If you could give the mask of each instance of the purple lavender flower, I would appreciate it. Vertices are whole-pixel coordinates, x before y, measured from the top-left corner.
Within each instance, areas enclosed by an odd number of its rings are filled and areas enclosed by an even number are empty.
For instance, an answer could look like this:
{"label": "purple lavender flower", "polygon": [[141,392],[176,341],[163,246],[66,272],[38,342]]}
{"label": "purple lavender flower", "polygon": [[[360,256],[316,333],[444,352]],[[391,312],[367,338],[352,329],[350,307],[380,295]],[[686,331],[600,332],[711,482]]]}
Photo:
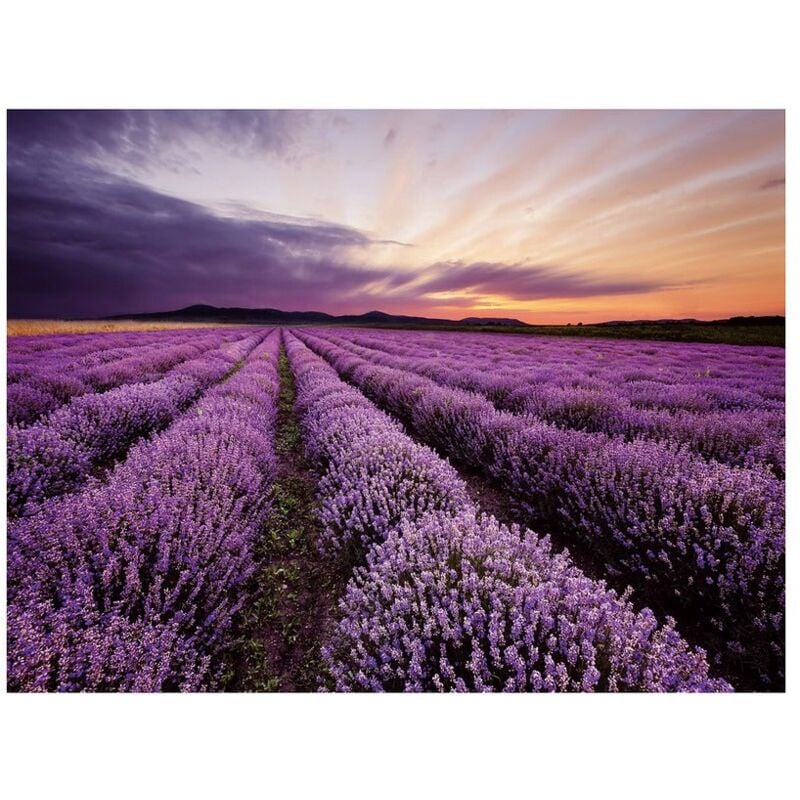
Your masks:
{"label": "purple lavender flower", "polygon": [[[444,358],[441,381],[414,372],[382,365],[386,355],[374,350],[368,359],[338,342],[346,337],[326,331],[303,331],[296,334],[352,383],[437,451],[498,481],[523,510],[526,524],[576,540],[592,552],[623,585],[628,583],[674,615],[697,625],[709,641],[721,642],[719,655],[743,652],[756,681],[779,683],[783,675],[784,547],[784,485],[770,464],[756,463],[750,468],[731,466],[701,457],[679,442],[624,437],[555,426],[536,417],[500,411],[482,395],[445,385],[453,368],[451,357]],[[761,393],[737,387],[712,392],[719,407],[733,407],[759,396],[765,408],[778,403],[775,386]],[[750,360],[764,362],[764,369],[775,367],[775,358],[768,348],[756,348]]]}
{"label": "purple lavender flower", "polygon": [[[250,595],[256,563],[254,550],[270,507],[270,492],[275,466],[273,445],[278,391],[277,360],[279,337],[275,331],[253,351],[242,368],[227,381],[207,391],[199,402],[159,435],[135,445],[104,483],[93,482],[82,492],[53,500],[10,525],[8,557],[8,679],[11,690],[44,690],[144,691],[213,689],[219,684],[221,664],[237,616]],[[230,357],[236,358],[251,347],[247,343]]]}
{"label": "purple lavender flower", "polygon": [[405,436],[397,423],[340,380],[333,369],[290,334],[284,339],[297,386],[297,404],[308,452],[322,473],[319,489],[324,525],[323,546],[359,543],[367,564],[357,569],[341,603],[339,623],[322,651],[328,668],[328,688],[339,690],[541,691],[552,690],[726,691],[729,684],[709,678],[704,653],[692,650],[677,633],[671,620],[661,627],[649,610],[636,613],[628,601],[580,573],[565,554],[553,555],[547,541],[477,515],[463,483],[451,466]]}

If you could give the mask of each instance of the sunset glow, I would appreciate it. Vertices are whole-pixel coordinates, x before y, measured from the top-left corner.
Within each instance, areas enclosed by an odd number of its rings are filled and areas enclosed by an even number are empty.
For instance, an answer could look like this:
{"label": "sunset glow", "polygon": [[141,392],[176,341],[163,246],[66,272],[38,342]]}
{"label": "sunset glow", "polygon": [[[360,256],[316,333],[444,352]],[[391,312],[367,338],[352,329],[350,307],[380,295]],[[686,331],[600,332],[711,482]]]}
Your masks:
{"label": "sunset glow", "polygon": [[378,308],[388,312],[455,318],[498,315],[545,323],[651,318],[716,318],[784,313],[784,113],[779,111],[420,111],[284,112],[10,112],[8,184],[9,308],[10,316],[91,316],[165,310],[195,303],[352,313]]}

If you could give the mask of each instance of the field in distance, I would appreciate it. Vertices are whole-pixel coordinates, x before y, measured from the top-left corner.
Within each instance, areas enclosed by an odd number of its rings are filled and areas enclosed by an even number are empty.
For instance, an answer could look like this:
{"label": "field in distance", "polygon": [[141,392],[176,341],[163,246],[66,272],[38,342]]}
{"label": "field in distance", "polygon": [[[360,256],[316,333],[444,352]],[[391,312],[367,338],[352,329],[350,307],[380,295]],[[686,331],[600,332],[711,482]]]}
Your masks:
{"label": "field in distance", "polygon": [[7,336],[20,336],[58,334],[69,334],[138,331],[148,331],[196,328],[226,327],[225,323],[170,321],[110,320],[68,320],[46,319],[8,319],[7,324]]}
{"label": "field in distance", "polygon": [[745,323],[737,324],[734,320],[717,322],[679,321],[665,323],[657,322],[632,322],[574,325],[527,325],[523,326],[493,325],[416,325],[372,324],[367,327],[392,329],[402,327],[408,327],[419,330],[427,330],[502,333],[508,334],[560,336],[701,343],[785,347],[785,322],[767,322],[760,324]]}

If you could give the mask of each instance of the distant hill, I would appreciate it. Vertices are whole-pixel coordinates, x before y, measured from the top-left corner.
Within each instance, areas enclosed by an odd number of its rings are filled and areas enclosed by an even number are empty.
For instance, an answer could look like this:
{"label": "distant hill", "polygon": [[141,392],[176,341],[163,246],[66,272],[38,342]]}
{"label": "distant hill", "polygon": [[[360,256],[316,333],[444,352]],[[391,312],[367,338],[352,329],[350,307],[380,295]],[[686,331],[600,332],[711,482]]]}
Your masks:
{"label": "distant hill", "polygon": [[481,325],[504,326],[525,326],[526,324],[516,319],[499,317],[468,317],[459,321],[459,324],[466,325]]}
{"label": "distant hill", "polygon": [[701,326],[718,325],[749,326],[769,326],[785,324],[785,316],[737,316],[725,319],[709,321],[698,320],[693,318],[676,319],[638,320],[619,320],[595,323],[598,326],[644,326],[697,325]]}
{"label": "distant hill", "polygon": [[200,304],[196,304],[180,309],[168,311],[137,314],[115,315],[112,319],[166,320],[170,321],[260,323],[300,324],[305,323],[329,323],[335,321],[336,317],[323,312],[309,311],[287,312],[273,308],[253,309],[237,307],[226,308]]}
{"label": "distant hill", "polygon": [[628,320],[615,320],[602,322],[593,324],[599,326],[617,326],[664,325],[704,324],[699,320],[692,318],[684,318],[682,319],[658,319],[652,320],[648,319]]}
{"label": "distant hill", "polygon": [[424,326],[481,325],[527,327],[526,323],[515,319],[488,317],[471,317],[457,321],[445,319],[390,314],[376,310],[357,315],[341,315],[337,316],[317,311],[285,311],[271,308],[253,309],[236,307],[224,308],[201,304],[196,304],[178,310],[140,314],[117,315],[109,319],[137,319],[142,320],[205,321],[270,324],[306,324],[395,325]]}

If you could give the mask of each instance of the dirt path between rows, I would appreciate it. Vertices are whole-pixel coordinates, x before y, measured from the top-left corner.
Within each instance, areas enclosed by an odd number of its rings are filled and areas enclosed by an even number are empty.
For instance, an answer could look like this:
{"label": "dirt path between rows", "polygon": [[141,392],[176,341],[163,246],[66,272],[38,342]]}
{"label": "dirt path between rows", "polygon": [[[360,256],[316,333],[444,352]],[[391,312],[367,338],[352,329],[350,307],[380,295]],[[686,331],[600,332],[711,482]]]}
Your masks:
{"label": "dirt path between rows", "polygon": [[232,662],[228,691],[255,692],[270,691],[297,692],[318,690],[321,671],[320,647],[332,625],[335,609],[351,571],[349,567],[319,553],[316,544],[320,529],[315,492],[318,477],[304,458],[296,412],[294,382],[283,345],[279,358],[280,392],[276,439],[278,467],[273,496],[273,507],[259,549],[261,568],[258,576],[254,602],[245,610],[242,631]]}

